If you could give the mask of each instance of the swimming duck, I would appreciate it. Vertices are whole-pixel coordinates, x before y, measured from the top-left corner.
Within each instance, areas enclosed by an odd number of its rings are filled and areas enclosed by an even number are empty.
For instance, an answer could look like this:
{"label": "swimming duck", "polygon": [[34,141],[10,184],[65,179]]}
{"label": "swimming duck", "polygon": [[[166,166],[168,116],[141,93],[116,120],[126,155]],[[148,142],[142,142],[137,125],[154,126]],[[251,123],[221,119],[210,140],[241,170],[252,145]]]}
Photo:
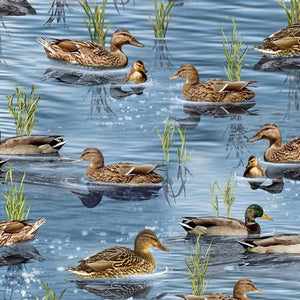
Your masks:
{"label": "swimming duck", "polygon": [[80,158],[75,162],[83,161],[83,160],[92,162],[87,169],[86,173],[88,177],[95,181],[102,182],[120,183],[131,184],[153,184],[162,182],[163,180],[162,176],[154,172],[153,172],[156,168],[162,166],[158,164],[150,165],[142,165],[125,162],[126,163],[119,162],[104,166],[104,159],[103,155],[99,149],[95,148],[86,148],[83,152]]}
{"label": "swimming duck", "polygon": [[259,225],[255,219],[259,217],[268,220],[273,220],[272,218],[265,214],[263,208],[256,204],[252,204],[246,209],[245,214],[245,223],[237,219],[221,217],[185,217],[180,224],[189,234],[204,235],[210,235],[233,236],[244,235],[259,234],[261,230]]}
{"label": "swimming duck", "polygon": [[106,278],[127,277],[132,275],[145,274],[151,273],[155,268],[155,262],[154,258],[148,249],[152,247],[165,251],[170,251],[167,247],[161,243],[153,231],[147,229],[140,232],[135,239],[134,250],[126,247],[117,247],[108,248],[98,253],[92,255],[80,261],[78,266],[67,269],[79,277],[88,278]]}
{"label": "swimming duck", "polygon": [[57,153],[66,142],[61,136],[51,136],[35,135],[30,136],[22,136],[12,137],[5,139],[0,142],[0,155],[27,155],[40,154]]}
{"label": "swimming duck", "polygon": [[10,245],[21,242],[26,241],[33,239],[36,235],[39,228],[45,221],[45,220],[46,219],[42,218],[33,223],[30,223],[30,222],[26,220],[22,221],[0,221],[0,246],[5,246]]}
{"label": "swimming duck", "polygon": [[283,235],[266,236],[258,238],[248,239],[239,242],[248,252],[261,254],[264,253],[281,253],[300,254],[300,236],[296,234],[281,234]]}
{"label": "swimming duck", "polygon": [[272,34],[264,41],[263,45],[254,46],[254,49],[267,55],[276,56],[290,56],[300,54],[300,23],[295,23],[288,26]]}
{"label": "swimming duck", "polygon": [[137,60],[134,64],[133,67],[127,76],[127,81],[130,81],[137,84],[146,82],[147,78],[147,74],[146,76],[147,71],[142,61],[141,60]]}
{"label": "swimming duck", "polygon": [[199,81],[199,75],[196,69],[193,65],[187,64],[181,66],[176,74],[170,77],[171,80],[181,77],[187,79],[182,88],[182,92],[186,98],[192,101],[205,102],[211,102],[228,103],[239,102],[251,99],[255,96],[254,92],[246,88],[250,84],[257,82],[255,81],[240,81],[236,82],[232,81],[228,81],[224,79],[210,79],[206,81],[202,82]]}
{"label": "swimming duck", "polygon": [[186,300],[247,300],[249,299],[246,294],[250,292],[262,294],[263,292],[255,287],[253,281],[246,278],[242,279],[241,279],[234,285],[233,292],[233,296],[230,296],[226,294],[216,293],[218,294],[204,294],[200,296],[190,295],[175,295],[178,297],[182,298]]}
{"label": "swimming duck", "polygon": [[277,163],[290,162],[300,162],[300,137],[296,137],[292,139],[285,144],[281,146],[282,138],[281,133],[279,129],[276,124],[269,123],[262,126],[256,134],[252,137],[247,140],[250,142],[254,142],[261,139],[265,139],[269,140],[270,144],[269,143],[269,148],[265,151],[264,156],[265,161]]}
{"label": "swimming duck", "polygon": [[248,160],[248,163],[246,167],[245,172],[244,171],[243,177],[251,178],[260,177],[264,176],[265,173],[264,170],[258,162],[257,158],[254,156],[250,156]]}
{"label": "swimming duck", "polygon": [[88,41],[64,39],[57,39],[50,42],[41,37],[36,40],[42,44],[49,58],[52,58],[65,61],[69,63],[97,67],[123,67],[127,65],[128,59],[126,55],[122,51],[122,46],[126,44],[130,44],[137,47],[143,47],[143,44],[136,40],[128,30],[120,29],[115,31],[112,36],[110,44],[111,44],[110,51],[106,49],[100,44]]}

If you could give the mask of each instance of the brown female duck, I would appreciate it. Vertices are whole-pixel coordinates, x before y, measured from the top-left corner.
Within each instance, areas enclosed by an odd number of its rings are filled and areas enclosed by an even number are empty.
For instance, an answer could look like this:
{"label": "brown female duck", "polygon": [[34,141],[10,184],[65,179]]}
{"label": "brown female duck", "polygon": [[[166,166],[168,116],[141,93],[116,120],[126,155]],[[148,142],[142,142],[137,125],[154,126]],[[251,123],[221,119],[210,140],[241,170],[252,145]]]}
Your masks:
{"label": "brown female duck", "polygon": [[146,76],[147,71],[142,61],[141,60],[137,60],[134,64],[133,67],[127,76],[127,81],[130,81],[137,84],[146,82],[147,78],[147,74]]}
{"label": "brown female duck", "polygon": [[258,162],[257,158],[254,156],[250,156],[245,171],[243,175],[243,177],[251,178],[260,177],[264,176],[265,173],[264,170]]}
{"label": "brown female duck", "polygon": [[228,81],[224,79],[210,79],[206,81],[202,82],[199,81],[199,75],[196,69],[193,65],[186,64],[181,66],[176,74],[169,78],[172,80],[181,77],[187,79],[182,88],[182,92],[186,98],[192,101],[203,102],[211,102],[228,103],[239,102],[251,99],[255,96],[254,92],[246,88],[250,84],[255,83],[255,81],[242,81],[236,82],[232,81]]}
{"label": "brown female duck", "polygon": [[273,220],[272,218],[265,214],[263,208],[256,204],[252,204],[246,209],[245,216],[245,223],[237,219],[221,217],[185,217],[180,224],[189,234],[204,235],[236,236],[240,235],[244,235],[259,234],[261,230],[259,225],[255,219],[259,217],[269,220]]}
{"label": "brown female duck", "polygon": [[49,58],[53,58],[74,64],[78,64],[87,66],[102,67],[122,67],[127,65],[128,59],[126,55],[122,51],[122,46],[128,44],[138,47],[143,47],[143,45],[135,39],[129,31],[122,29],[120,29],[115,31],[111,39],[110,45],[111,43],[110,51],[104,48],[102,45],[92,42],[80,40],[59,39],[49,42],[41,37],[37,39],[43,46]]}
{"label": "brown female duck", "polygon": [[241,279],[234,285],[233,292],[233,296],[230,296],[226,294],[221,293],[213,294],[204,294],[200,296],[190,295],[176,295],[186,300],[247,300],[249,299],[246,294],[250,292],[262,294],[263,292],[255,287],[254,282],[246,278],[242,279]]}
{"label": "brown female duck", "polygon": [[269,123],[262,126],[256,134],[256,135],[248,139],[249,142],[253,142],[261,139],[265,139],[269,140],[269,148],[265,151],[264,155],[264,159],[269,162],[283,163],[286,162],[300,162],[300,137],[296,137],[292,139],[288,142],[282,146],[282,140],[281,133],[279,129],[276,124]]}
{"label": "brown female duck", "polygon": [[21,242],[26,241],[33,239],[36,235],[39,228],[45,221],[45,220],[46,219],[42,218],[33,223],[28,222],[30,221],[0,221],[0,246],[5,246],[10,245]]}
{"label": "brown female duck", "polygon": [[80,261],[79,266],[67,269],[79,277],[90,278],[107,278],[126,277],[134,275],[151,273],[155,268],[155,260],[149,250],[152,247],[160,249],[163,251],[170,251],[167,247],[161,243],[155,233],[150,230],[143,230],[136,237],[134,246],[134,250],[124,247],[114,247],[106,249],[98,253],[92,255]]}
{"label": "brown female duck", "polygon": [[84,160],[89,161],[91,163],[87,169],[86,173],[88,177],[95,181],[102,182],[120,183],[131,184],[153,184],[162,182],[163,180],[162,176],[154,172],[155,169],[161,165],[157,164],[153,165],[142,165],[125,162],[126,163],[119,162],[104,166],[104,159],[103,155],[99,149],[95,148],[86,148],[83,152],[80,158],[76,162]]}

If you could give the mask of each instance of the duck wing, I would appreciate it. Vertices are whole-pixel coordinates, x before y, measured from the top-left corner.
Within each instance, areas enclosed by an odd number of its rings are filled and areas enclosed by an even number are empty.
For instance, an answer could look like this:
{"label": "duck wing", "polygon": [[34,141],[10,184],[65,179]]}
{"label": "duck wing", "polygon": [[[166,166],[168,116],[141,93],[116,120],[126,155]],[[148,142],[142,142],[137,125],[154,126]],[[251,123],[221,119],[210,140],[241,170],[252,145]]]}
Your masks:
{"label": "duck wing", "polygon": [[114,170],[116,172],[125,176],[133,175],[136,174],[140,174],[147,175],[153,171],[157,168],[161,166],[160,164],[141,164],[127,163],[123,163],[119,162],[121,163],[115,163],[107,166],[106,168],[110,170]]}
{"label": "duck wing", "polygon": [[217,92],[230,91],[240,91],[242,90],[249,85],[258,82],[256,81],[234,81],[216,80],[211,80],[211,85],[213,89]]}

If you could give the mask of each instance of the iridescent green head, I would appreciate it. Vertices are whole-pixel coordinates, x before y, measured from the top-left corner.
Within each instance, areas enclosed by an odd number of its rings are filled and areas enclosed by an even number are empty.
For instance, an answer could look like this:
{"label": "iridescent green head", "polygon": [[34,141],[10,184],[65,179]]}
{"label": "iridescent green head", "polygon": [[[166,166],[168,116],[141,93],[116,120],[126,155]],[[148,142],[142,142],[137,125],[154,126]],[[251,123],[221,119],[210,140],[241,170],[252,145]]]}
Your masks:
{"label": "iridescent green head", "polygon": [[245,222],[248,223],[254,223],[256,218],[260,217],[267,220],[273,220],[272,218],[265,214],[263,208],[259,205],[255,204],[251,204],[246,210],[245,215]]}

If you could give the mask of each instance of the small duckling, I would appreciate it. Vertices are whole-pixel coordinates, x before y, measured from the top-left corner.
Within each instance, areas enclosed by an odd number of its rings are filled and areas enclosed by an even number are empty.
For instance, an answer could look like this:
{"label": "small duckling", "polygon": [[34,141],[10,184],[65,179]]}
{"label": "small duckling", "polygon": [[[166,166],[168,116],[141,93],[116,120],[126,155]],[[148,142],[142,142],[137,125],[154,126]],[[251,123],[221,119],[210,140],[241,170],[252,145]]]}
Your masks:
{"label": "small duckling", "polygon": [[147,71],[142,61],[141,60],[137,60],[134,64],[133,67],[129,73],[128,73],[126,82],[127,81],[130,81],[137,84],[146,82],[147,78],[147,74],[146,76]]}
{"label": "small duckling", "polygon": [[248,160],[248,163],[246,167],[245,172],[244,171],[243,177],[251,178],[260,177],[264,176],[265,173],[264,170],[258,162],[257,158],[254,156],[250,156]]}

